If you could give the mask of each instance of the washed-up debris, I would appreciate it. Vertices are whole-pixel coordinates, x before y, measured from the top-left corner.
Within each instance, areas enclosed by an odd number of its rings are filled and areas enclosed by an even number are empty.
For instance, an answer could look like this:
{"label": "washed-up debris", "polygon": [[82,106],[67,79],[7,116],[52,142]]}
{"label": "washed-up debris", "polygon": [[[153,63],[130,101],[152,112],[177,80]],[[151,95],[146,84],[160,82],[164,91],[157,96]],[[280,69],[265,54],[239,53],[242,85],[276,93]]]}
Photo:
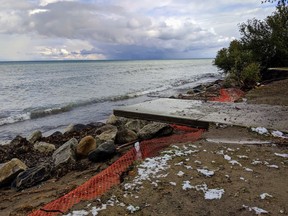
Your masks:
{"label": "washed-up debris", "polygon": [[248,172],[253,172],[253,169],[252,169],[245,167],[244,166],[244,170]]}
{"label": "washed-up debris", "polygon": [[129,205],[127,208],[127,210],[131,213],[133,213],[140,210],[140,207],[138,206]]}
{"label": "washed-up debris", "polygon": [[272,168],[278,169],[279,167],[276,165],[266,165],[267,167]]}
{"label": "washed-up debris", "polygon": [[251,130],[259,134],[264,135],[264,134],[268,135],[269,133],[269,132],[266,128],[262,127],[258,127],[256,128],[251,128]]}
{"label": "washed-up debris", "polygon": [[177,174],[177,176],[182,177],[185,173],[183,171],[179,171]]}
{"label": "washed-up debris", "polygon": [[214,175],[214,171],[210,171],[206,169],[197,169],[197,171],[207,177],[210,177]]}
{"label": "washed-up debris", "polygon": [[262,200],[266,198],[267,197],[271,197],[272,199],[273,196],[267,193],[264,193],[260,194],[260,197]]}
{"label": "washed-up debris", "polygon": [[221,199],[223,194],[225,193],[224,189],[208,189],[208,188],[207,184],[198,185],[194,186],[190,184],[190,181],[184,181],[182,187],[183,190],[194,189],[198,191],[202,191],[204,194],[204,198],[208,200],[219,199]]}
{"label": "washed-up debris", "polygon": [[272,136],[281,138],[288,139],[288,136],[283,133],[284,132],[278,131],[272,131],[271,134]]}
{"label": "washed-up debris", "polygon": [[280,157],[287,158],[288,158],[288,154],[284,154],[274,153],[275,155]]}
{"label": "washed-up debris", "polygon": [[264,214],[268,214],[269,212],[265,210],[258,207],[251,207],[244,205],[242,206],[250,211],[254,211],[256,215]]}

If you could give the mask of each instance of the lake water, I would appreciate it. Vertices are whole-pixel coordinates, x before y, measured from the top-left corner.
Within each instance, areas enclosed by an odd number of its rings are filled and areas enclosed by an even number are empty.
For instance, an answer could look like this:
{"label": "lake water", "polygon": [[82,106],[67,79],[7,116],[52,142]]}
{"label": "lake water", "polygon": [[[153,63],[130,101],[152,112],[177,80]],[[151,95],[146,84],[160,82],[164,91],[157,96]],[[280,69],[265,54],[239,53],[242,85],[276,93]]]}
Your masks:
{"label": "lake water", "polygon": [[25,136],[35,130],[40,130],[44,133],[48,133],[67,126],[72,123],[86,123],[95,122],[107,118],[115,107],[141,102],[154,99],[158,97],[168,97],[177,92],[194,86],[200,82],[205,82],[214,80],[220,77],[216,67],[212,63],[212,59],[193,59],[189,60],[158,60],[136,61],[62,61],[40,62],[0,62],[0,138],[1,142],[13,139],[18,134]]}

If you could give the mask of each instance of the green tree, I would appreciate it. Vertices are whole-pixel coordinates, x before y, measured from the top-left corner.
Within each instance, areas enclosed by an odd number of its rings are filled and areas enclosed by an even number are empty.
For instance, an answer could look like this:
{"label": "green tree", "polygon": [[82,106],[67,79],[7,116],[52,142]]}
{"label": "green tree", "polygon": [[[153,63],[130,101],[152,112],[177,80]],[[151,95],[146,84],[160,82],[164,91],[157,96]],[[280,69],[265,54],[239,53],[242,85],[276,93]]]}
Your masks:
{"label": "green tree", "polygon": [[229,47],[219,50],[214,61],[214,64],[227,75],[227,79],[231,84],[231,81],[244,88],[251,88],[261,77],[259,72],[264,72],[270,67],[282,67],[288,66],[288,10],[287,1],[278,1],[275,12],[264,20],[252,19],[239,25],[239,30],[242,37],[238,40],[234,40],[230,43]]}

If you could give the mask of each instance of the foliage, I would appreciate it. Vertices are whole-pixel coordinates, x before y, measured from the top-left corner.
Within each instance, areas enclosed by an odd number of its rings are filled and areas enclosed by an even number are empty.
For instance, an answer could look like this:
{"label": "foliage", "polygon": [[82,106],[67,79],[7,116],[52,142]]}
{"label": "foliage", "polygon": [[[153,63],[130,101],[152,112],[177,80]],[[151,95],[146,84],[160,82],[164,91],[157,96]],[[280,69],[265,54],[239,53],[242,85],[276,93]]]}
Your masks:
{"label": "foliage", "polygon": [[279,1],[275,12],[264,20],[251,19],[246,22],[239,25],[239,30],[242,37],[238,40],[233,40],[230,44],[228,48],[223,48],[219,50],[213,63],[226,74],[228,82],[226,83],[236,82],[240,87],[247,88],[251,88],[257,82],[260,80],[260,74],[267,70],[270,67],[279,67],[288,66],[288,6],[284,3],[288,1]]}

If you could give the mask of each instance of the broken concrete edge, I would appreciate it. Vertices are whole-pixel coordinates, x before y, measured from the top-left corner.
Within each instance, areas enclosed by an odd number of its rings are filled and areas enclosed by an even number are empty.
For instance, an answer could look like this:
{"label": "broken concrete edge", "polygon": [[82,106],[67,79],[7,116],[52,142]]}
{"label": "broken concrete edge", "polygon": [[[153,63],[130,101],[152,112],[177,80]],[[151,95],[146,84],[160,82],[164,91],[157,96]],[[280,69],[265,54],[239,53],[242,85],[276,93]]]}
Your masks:
{"label": "broken concrete edge", "polygon": [[138,112],[129,111],[119,110],[115,109],[114,111],[113,109],[113,114],[116,116],[129,118],[145,120],[153,121],[157,121],[166,123],[170,123],[183,125],[201,129],[205,129],[208,130],[209,126],[209,122],[204,121],[192,120],[193,119],[186,117],[188,118],[183,117],[179,118],[178,116],[171,116],[155,114],[147,113],[143,113],[139,114]]}

